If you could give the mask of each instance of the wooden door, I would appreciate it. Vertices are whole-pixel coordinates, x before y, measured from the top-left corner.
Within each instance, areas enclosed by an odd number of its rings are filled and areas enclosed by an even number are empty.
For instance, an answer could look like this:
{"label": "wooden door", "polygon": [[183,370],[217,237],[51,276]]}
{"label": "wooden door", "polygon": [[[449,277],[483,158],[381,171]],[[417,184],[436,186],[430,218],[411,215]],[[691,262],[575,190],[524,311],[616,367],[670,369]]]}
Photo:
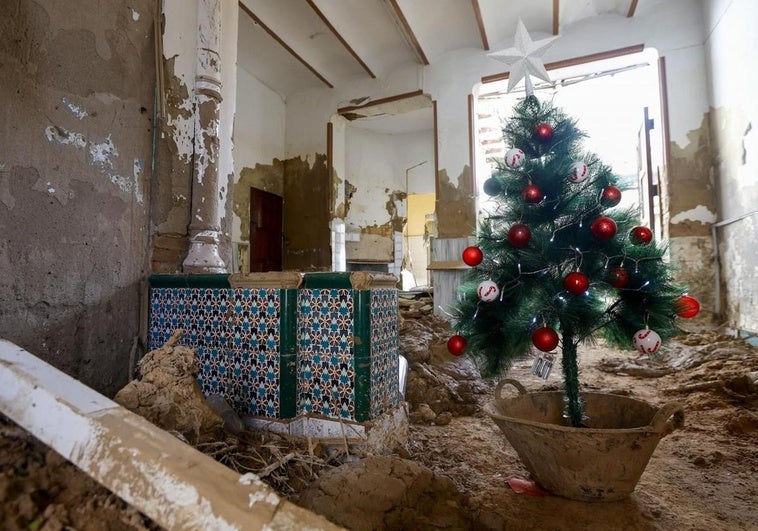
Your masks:
{"label": "wooden door", "polygon": [[282,271],[282,240],[283,236],[282,223],[282,197],[256,188],[251,188],[250,197],[250,272]]}

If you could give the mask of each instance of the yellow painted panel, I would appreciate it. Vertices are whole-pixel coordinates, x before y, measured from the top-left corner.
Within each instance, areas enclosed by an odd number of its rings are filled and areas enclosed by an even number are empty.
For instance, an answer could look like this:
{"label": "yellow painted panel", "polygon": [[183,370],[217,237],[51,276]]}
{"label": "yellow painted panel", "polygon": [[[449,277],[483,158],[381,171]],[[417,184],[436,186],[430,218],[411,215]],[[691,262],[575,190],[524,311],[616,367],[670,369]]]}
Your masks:
{"label": "yellow painted panel", "polygon": [[408,196],[408,219],[406,229],[406,235],[411,236],[424,236],[425,219],[426,215],[434,213],[435,207],[435,193],[429,193],[427,194],[412,194]]}

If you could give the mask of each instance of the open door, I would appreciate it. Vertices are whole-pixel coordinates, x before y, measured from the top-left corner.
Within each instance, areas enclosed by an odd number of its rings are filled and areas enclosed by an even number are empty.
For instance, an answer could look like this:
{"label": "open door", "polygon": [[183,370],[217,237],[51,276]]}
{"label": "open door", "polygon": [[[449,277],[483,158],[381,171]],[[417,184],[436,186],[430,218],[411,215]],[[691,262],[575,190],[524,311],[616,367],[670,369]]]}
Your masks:
{"label": "open door", "polygon": [[282,209],[282,197],[256,188],[251,188],[250,199],[250,272],[282,271],[282,242],[283,238]]}

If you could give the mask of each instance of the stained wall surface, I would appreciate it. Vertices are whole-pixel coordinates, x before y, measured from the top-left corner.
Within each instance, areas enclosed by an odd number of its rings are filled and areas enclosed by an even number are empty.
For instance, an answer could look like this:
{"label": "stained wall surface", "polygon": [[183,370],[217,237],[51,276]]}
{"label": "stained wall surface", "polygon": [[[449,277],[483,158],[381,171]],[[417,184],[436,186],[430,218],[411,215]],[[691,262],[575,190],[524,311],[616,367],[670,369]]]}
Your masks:
{"label": "stained wall surface", "polygon": [[758,263],[758,249],[755,244],[755,236],[758,225],[758,135],[754,127],[758,119],[758,104],[755,97],[755,90],[758,85],[758,64],[752,59],[758,46],[758,37],[753,27],[758,15],[758,4],[749,0],[735,0],[731,2],[709,0],[704,2],[707,37],[706,43],[710,93],[709,131],[715,158],[715,193],[718,203],[719,217],[713,221],[726,223],[716,231],[720,269],[720,289],[719,312],[722,322],[735,329],[758,332]]}
{"label": "stained wall surface", "polygon": [[103,393],[111,394],[126,382],[130,348],[138,331],[139,281],[147,269],[148,212],[149,208],[154,76],[153,1],[147,0],[100,2],[96,10],[87,2],[8,0],[0,2],[0,263],[0,337],[12,341]]}

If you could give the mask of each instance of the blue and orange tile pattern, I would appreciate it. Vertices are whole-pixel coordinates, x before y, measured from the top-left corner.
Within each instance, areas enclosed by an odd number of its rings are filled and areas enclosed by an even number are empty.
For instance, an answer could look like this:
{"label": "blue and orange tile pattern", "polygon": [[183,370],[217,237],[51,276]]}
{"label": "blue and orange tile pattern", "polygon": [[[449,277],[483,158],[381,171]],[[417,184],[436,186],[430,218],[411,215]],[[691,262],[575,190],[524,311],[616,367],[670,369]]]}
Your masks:
{"label": "blue and orange tile pattern", "polygon": [[180,343],[195,348],[200,366],[199,383],[204,394],[222,394],[238,413],[275,419],[310,414],[332,418],[363,421],[375,418],[399,403],[397,289],[357,290],[343,287],[304,289],[197,287],[186,287],[150,287],[149,350],[162,346],[176,327],[185,329]]}

